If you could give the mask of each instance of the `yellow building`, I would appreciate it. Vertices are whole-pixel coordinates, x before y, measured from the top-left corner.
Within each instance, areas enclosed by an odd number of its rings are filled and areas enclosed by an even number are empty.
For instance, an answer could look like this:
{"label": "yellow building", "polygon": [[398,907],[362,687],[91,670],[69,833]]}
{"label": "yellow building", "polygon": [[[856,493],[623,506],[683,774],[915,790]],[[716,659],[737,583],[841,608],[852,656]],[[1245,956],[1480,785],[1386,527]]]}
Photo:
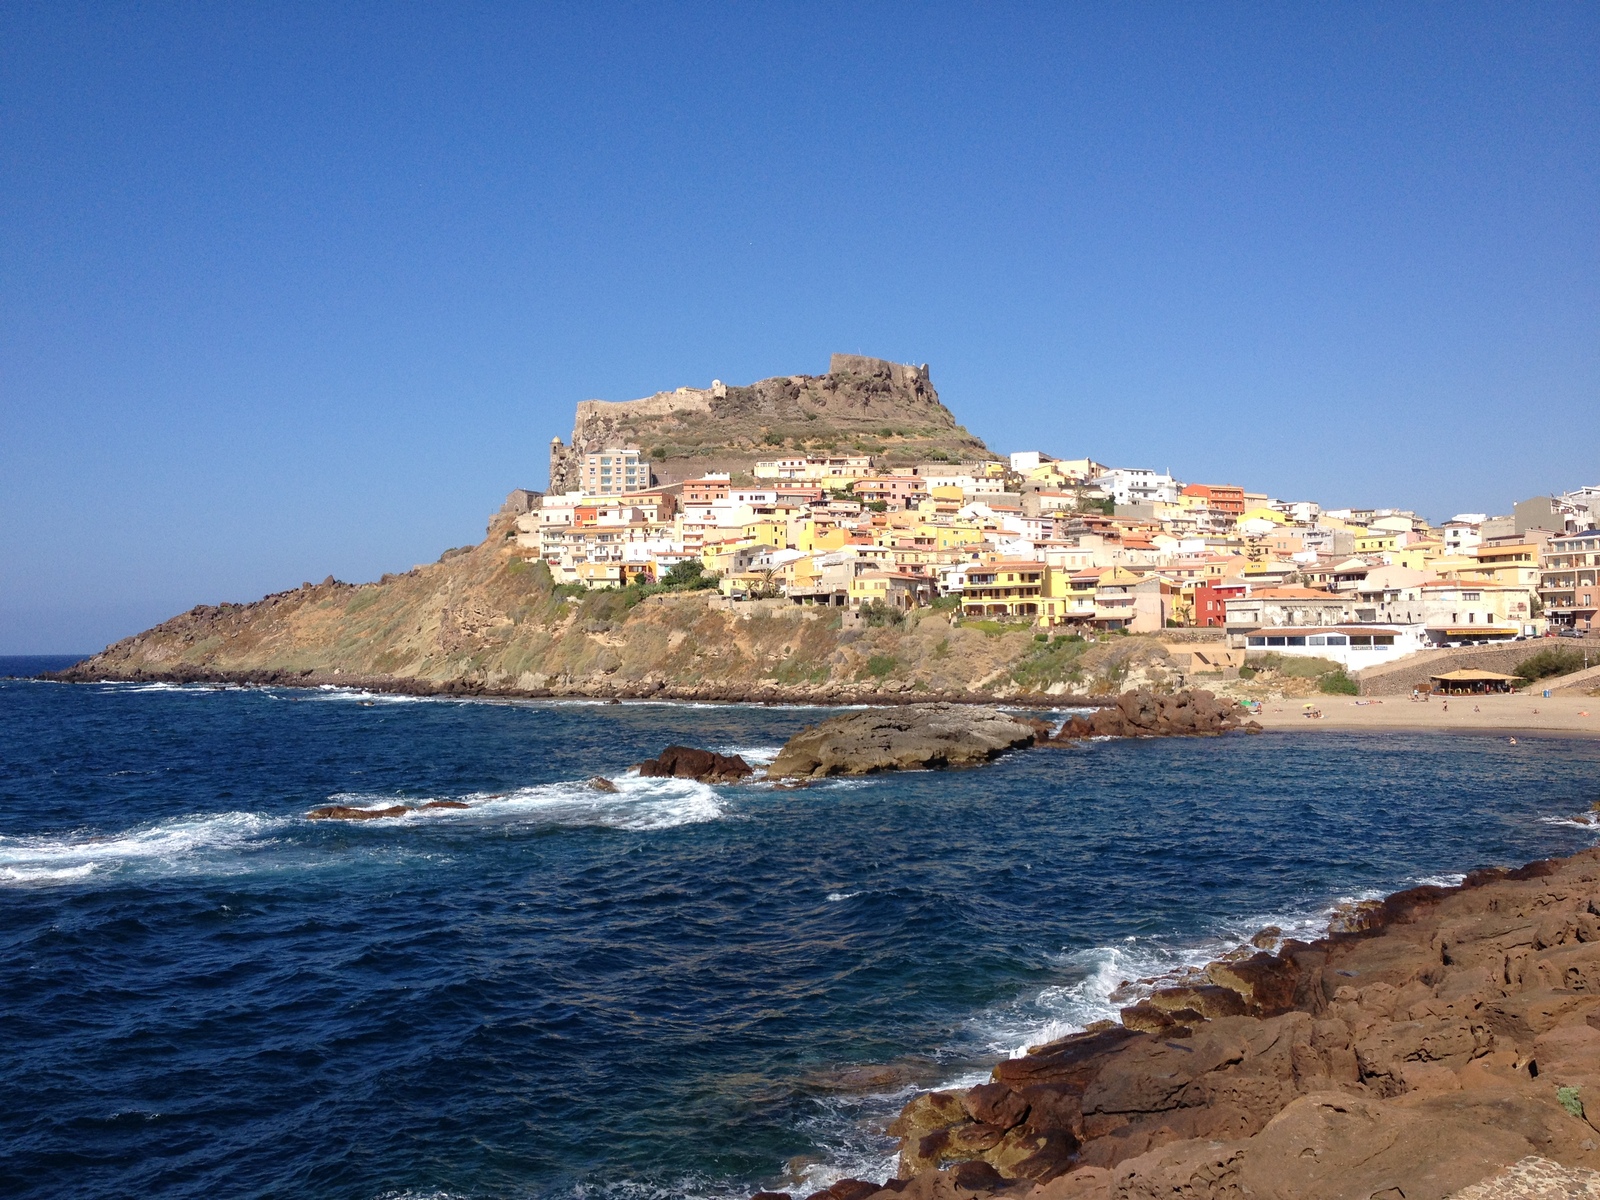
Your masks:
{"label": "yellow building", "polygon": [[1389,554],[1398,549],[1399,534],[1393,531],[1378,530],[1370,528],[1355,535],[1354,552],[1359,555],[1368,554]]}
{"label": "yellow building", "polygon": [[[1410,542],[1387,553],[1386,560],[1389,564],[1417,570],[1438,570],[1437,563],[1444,557],[1444,547],[1442,541],[1426,540]],[[1356,543],[1360,544],[1361,538]]]}
{"label": "yellow building", "polygon": [[1043,562],[1019,559],[999,559],[992,562],[973,566],[967,571],[961,599],[963,615],[974,617],[1036,618],[1050,615],[1046,610],[1049,569]]}

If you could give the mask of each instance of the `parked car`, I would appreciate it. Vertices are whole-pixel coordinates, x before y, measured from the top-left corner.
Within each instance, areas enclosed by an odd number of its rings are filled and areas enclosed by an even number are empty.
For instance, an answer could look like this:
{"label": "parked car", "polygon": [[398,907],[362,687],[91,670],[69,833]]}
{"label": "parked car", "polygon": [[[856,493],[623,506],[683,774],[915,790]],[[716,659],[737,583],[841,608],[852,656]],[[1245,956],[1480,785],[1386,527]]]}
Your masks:
{"label": "parked car", "polygon": [[1556,636],[1568,638],[1583,638],[1587,636],[1587,631],[1574,628],[1562,628],[1556,632]]}

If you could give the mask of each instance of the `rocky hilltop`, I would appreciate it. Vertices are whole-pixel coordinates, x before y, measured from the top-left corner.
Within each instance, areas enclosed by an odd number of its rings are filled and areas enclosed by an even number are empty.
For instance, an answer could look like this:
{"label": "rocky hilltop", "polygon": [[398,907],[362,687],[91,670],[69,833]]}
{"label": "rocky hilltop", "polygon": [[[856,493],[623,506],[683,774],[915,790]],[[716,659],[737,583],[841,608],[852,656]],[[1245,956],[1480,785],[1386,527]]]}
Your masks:
{"label": "rocky hilltop", "polygon": [[578,462],[584,453],[622,446],[636,446],[650,459],[657,484],[669,484],[710,471],[749,472],[757,459],[808,452],[870,454],[887,465],[904,465],[936,459],[960,462],[995,458],[983,442],[959,425],[932,385],[927,364],[911,366],[863,356],[833,354],[827,374],[778,376],[739,387],[715,381],[709,389],[684,387],[629,402],[580,401],[570,444],[552,440],[549,490],[558,492],[578,488]]}
{"label": "rocky hilltop", "polygon": [[[1129,997],[1121,1018],[1001,1063],[983,1086],[918,1095],[889,1129],[901,1142],[899,1176],[886,1182],[845,1180],[820,1194],[826,1200],[907,1200],[1002,1195],[1042,1200],[1300,1200],[1476,1200],[1600,1195],[1600,849],[1563,859],[1472,873],[1461,887],[1420,887],[1343,911],[1322,941],[1282,943],[1273,953],[1249,945],[1195,974]],[[1273,945],[1278,931],[1262,930],[1255,943]]]}

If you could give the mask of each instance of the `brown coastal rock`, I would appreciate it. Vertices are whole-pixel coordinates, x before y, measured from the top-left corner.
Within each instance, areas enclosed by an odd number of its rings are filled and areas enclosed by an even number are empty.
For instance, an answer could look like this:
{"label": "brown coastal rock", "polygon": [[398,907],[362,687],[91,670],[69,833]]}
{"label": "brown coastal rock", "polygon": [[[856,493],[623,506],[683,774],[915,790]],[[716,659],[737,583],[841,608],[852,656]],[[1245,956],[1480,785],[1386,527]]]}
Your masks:
{"label": "brown coastal rock", "polygon": [[946,703],[936,703],[845,713],[799,731],[780,751],[768,772],[770,778],[819,778],[836,775],[862,775],[886,771],[971,766],[989,761],[1006,752],[1033,744],[1036,737],[1035,725],[994,709]]}
{"label": "brown coastal rock", "polygon": [[1143,688],[1119,696],[1114,704],[1097,710],[1087,717],[1077,713],[1067,720],[1053,741],[1068,742],[1090,737],[1212,736],[1241,728],[1243,711],[1236,702],[1219,700],[1209,691],[1198,689],[1163,696]]}
{"label": "brown coastal rock", "polygon": [[450,800],[435,800],[412,806],[398,805],[375,809],[368,809],[343,805],[322,806],[309,811],[306,815],[309,820],[367,820],[402,817],[412,812],[434,809],[466,809],[471,806],[465,802]]}
{"label": "brown coastal rock", "polygon": [[901,1139],[900,1177],[879,1195],[923,1198],[1008,1194],[1043,1200],[1318,1198],[1349,1200],[1487,1197],[1487,1179],[1597,1180],[1600,1167],[1600,849],[1567,859],[1474,873],[1461,888],[1411,888],[1341,919],[1329,936],[1315,943],[1285,942],[1277,954],[1240,952],[1210,966],[1203,979],[1158,989],[1124,1011],[1125,1025],[1073,1035],[996,1065],[991,1083],[962,1091],[926,1093],[912,1100],[888,1131]]}
{"label": "brown coastal rock", "polygon": [[412,811],[411,807],[404,805],[391,806],[379,809],[367,809],[344,805],[327,805],[312,809],[306,815],[309,820],[367,820],[400,817]]}
{"label": "brown coastal rock", "polygon": [[712,751],[675,745],[666,747],[656,758],[644,760],[636,766],[641,777],[668,777],[687,778],[710,783],[726,783],[737,782],[753,774],[753,770],[740,755],[726,756]]}

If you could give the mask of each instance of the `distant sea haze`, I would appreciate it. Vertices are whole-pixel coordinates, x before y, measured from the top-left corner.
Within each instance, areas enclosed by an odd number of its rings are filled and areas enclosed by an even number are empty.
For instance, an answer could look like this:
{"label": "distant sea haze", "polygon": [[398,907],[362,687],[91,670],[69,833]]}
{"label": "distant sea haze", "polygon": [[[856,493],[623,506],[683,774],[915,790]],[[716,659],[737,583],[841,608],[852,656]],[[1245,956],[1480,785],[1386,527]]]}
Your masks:
{"label": "distant sea haze", "polygon": [[0,656],[0,678],[30,678],[45,672],[62,670],[91,657],[91,654]]}
{"label": "distant sea haze", "polygon": [[[765,1186],[809,1192],[843,1175],[890,1175],[895,1145],[878,1132],[914,1089],[982,1079],[997,1058],[1117,1013],[1119,984],[1208,960],[1266,925],[1314,936],[1335,902],[1587,847],[1596,834],[1568,818],[1596,799],[1600,744],[1591,740],[1328,732],[1105,742],[1015,754],[985,768],[831,781],[801,791],[636,778],[628,766],[676,742],[765,761],[818,710],[681,704],[467,701],[320,689],[237,689],[152,683],[66,685],[3,679],[0,697],[0,1079],[0,1195],[33,1198],[455,1195],[551,1198],[744,1197]],[[433,799],[469,805],[359,823],[304,819],[315,805],[391,806]]]}

